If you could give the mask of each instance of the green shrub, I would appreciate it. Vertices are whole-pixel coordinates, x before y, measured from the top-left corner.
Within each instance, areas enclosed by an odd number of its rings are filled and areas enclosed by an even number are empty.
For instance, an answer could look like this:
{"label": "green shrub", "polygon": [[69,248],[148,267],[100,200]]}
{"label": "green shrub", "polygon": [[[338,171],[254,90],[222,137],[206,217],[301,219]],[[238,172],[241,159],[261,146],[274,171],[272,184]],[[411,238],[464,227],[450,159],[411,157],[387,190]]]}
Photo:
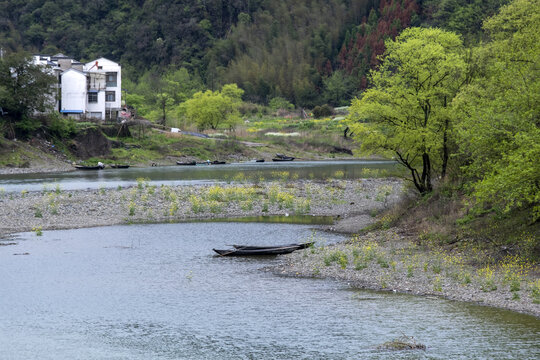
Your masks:
{"label": "green shrub", "polygon": [[76,126],[74,120],[70,118],[65,118],[58,114],[50,114],[48,121],[48,127],[52,135],[54,135],[60,138],[68,138],[76,133]]}
{"label": "green shrub", "polygon": [[313,116],[316,118],[318,118],[330,116],[333,114],[333,108],[327,104],[325,104],[321,106],[316,106],[313,110]]}

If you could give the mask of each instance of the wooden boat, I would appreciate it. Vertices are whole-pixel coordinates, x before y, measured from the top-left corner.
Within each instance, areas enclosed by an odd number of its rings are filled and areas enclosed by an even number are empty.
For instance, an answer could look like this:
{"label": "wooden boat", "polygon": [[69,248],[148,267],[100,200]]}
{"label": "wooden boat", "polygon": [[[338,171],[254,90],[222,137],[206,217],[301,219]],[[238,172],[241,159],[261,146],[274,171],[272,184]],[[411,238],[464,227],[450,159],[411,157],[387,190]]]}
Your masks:
{"label": "wooden boat", "polygon": [[79,170],[100,170],[104,168],[105,167],[100,165],[92,166],[78,165],[74,165],[75,168]]}
{"label": "wooden boat", "polygon": [[215,165],[226,164],[226,162],[225,161],[221,161],[215,160],[213,161],[209,164]]}
{"label": "wooden boat", "polygon": [[184,162],[177,161],[176,163],[177,165],[186,166],[193,166],[197,165],[196,161]]}
{"label": "wooden boat", "polygon": [[130,166],[131,165],[123,164],[111,164],[110,166],[111,168],[122,169],[129,168]]}
{"label": "wooden boat", "polygon": [[265,162],[265,159],[256,159],[255,162]]}
{"label": "wooden boat", "polygon": [[272,161],[276,162],[287,161],[292,161],[296,158],[292,157],[286,157],[282,158],[272,158]]}
{"label": "wooden boat", "polygon": [[293,246],[273,247],[272,248],[254,249],[249,250],[243,249],[232,249],[226,250],[212,249],[221,256],[263,256],[274,255],[287,254],[299,249],[298,244]]}
{"label": "wooden boat", "polygon": [[283,154],[277,153],[276,154],[276,158],[286,160],[286,161],[288,160],[289,161],[294,159],[294,157],[288,156]]}
{"label": "wooden boat", "polygon": [[269,246],[263,246],[241,245],[235,245],[237,244],[230,245],[236,249],[247,250],[253,250],[270,249],[277,248],[292,247],[297,246],[299,250],[300,249],[304,249],[309,247],[313,245],[315,243],[313,242],[308,242],[304,243],[296,243],[283,245]]}

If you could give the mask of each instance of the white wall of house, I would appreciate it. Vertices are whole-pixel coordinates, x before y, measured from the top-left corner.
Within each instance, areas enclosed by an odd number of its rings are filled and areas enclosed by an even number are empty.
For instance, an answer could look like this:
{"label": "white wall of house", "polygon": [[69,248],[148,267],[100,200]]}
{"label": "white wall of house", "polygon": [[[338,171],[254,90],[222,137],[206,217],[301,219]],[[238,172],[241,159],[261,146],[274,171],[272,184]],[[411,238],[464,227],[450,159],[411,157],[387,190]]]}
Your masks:
{"label": "white wall of house", "polygon": [[86,109],[86,96],[87,92],[86,85],[86,75],[82,72],[74,69],[70,69],[62,73],[61,78],[61,112],[77,111],[81,111],[84,113]]}
{"label": "white wall of house", "polygon": [[[104,95],[105,97],[107,92],[114,93],[114,101],[109,101],[109,99],[105,98],[105,107],[108,109],[112,109],[117,110],[121,109],[121,66],[117,63],[112,61],[105,58],[100,58],[85,64],[84,69],[87,73],[102,73],[106,75],[106,86]],[[107,74],[111,75],[115,75],[116,80],[114,83],[108,80]]]}
{"label": "white wall of house", "polygon": [[[87,95],[86,110],[86,115],[89,117],[97,118],[101,119],[105,119],[105,91],[99,91],[94,93],[97,97],[97,102],[89,102],[90,96],[89,98],[90,91]],[[97,113],[101,114],[98,117]]]}

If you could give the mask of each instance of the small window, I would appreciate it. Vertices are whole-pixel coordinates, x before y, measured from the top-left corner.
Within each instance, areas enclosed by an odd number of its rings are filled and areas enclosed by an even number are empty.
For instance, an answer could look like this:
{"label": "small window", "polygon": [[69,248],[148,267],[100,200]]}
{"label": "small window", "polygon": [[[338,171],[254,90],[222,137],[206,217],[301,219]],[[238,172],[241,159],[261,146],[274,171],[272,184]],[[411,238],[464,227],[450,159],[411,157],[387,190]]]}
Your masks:
{"label": "small window", "polygon": [[107,73],[106,76],[106,86],[109,87],[116,87],[117,85],[117,73]]}
{"label": "small window", "polygon": [[108,102],[115,102],[115,92],[113,91],[106,91],[105,97],[105,101]]}
{"label": "small window", "polygon": [[88,95],[88,103],[97,103],[98,101],[98,93],[96,92],[89,92]]}

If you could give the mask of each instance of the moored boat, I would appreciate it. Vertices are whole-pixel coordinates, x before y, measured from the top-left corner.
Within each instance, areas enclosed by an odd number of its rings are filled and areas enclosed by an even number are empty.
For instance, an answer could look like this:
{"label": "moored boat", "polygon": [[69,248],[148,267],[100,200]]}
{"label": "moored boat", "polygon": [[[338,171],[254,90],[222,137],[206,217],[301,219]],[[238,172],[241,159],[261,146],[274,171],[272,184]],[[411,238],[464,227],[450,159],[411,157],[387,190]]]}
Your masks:
{"label": "moored boat", "polygon": [[100,170],[104,168],[104,166],[100,165],[92,166],[78,165],[74,165],[75,168],[79,170]]}
{"label": "moored boat", "polygon": [[308,242],[304,243],[295,243],[283,245],[268,246],[264,246],[242,245],[238,245],[236,244],[230,245],[236,249],[247,250],[253,250],[270,249],[277,248],[292,247],[296,246],[299,249],[304,249],[309,247],[313,245],[315,243],[313,242]]}
{"label": "moored boat", "polygon": [[186,166],[193,166],[197,165],[196,161],[184,162],[177,161],[176,163],[177,165]]}
{"label": "moored boat", "polygon": [[269,248],[251,249],[250,250],[244,249],[237,249],[235,248],[226,250],[214,249],[212,250],[221,256],[263,256],[274,255],[287,254],[299,249],[300,248],[297,244],[293,246],[273,247]]}
{"label": "moored boat", "polygon": [[111,164],[110,166],[111,168],[122,169],[129,168],[130,166],[131,165],[123,164]]}
{"label": "moored boat", "polygon": [[275,158],[272,158],[272,161],[292,161],[296,158],[289,156],[288,156],[281,154],[277,153]]}

